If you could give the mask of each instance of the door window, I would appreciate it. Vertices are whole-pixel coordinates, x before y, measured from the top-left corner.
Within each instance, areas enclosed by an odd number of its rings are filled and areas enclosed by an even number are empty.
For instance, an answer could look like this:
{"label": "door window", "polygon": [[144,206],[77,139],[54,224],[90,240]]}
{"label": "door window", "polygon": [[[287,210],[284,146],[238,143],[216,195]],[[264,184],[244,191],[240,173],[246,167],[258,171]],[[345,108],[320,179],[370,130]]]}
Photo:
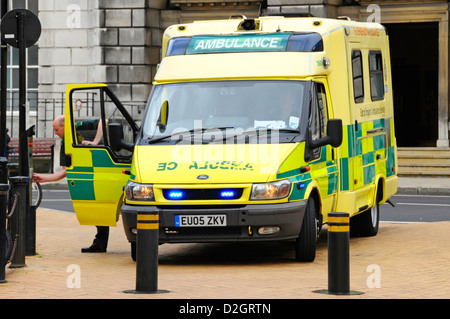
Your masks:
{"label": "door window", "polygon": [[123,149],[116,151],[111,148],[108,133],[108,124],[113,123],[120,123],[123,128],[124,138],[127,142],[134,143],[135,138],[141,118],[141,109],[137,106],[129,106],[127,110],[107,87],[99,87],[101,88],[78,89],[71,92],[70,101],[72,107],[73,121],[72,126],[74,147],[106,148],[112,157],[114,161],[123,163],[130,162],[132,153],[131,151]]}
{"label": "door window", "polygon": [[360,50],[352,50],[352,68],[353,82],[353,86],[354,98],[356,103],[362,103],[364,100],[364,95],[363,66],[362,55]]}
{"label": "door window", "polygon": [[[309,120],[309,124],[311,140],[316,140],[321,138],[326,135],[326,126],[328,117],[327,110],[327,103],[325,87],[322,83],[314,83],[313,95]],[[313,151],[314,154],[312,159],[320,158],[320,153],[321,147]]]}
{"label": "door window", "polygon": [[384,89],[383,72],[382,53],[378,50],[369,50],[369,67],[370,79],[371,95],[372,101],[383,100],[385,91]]}

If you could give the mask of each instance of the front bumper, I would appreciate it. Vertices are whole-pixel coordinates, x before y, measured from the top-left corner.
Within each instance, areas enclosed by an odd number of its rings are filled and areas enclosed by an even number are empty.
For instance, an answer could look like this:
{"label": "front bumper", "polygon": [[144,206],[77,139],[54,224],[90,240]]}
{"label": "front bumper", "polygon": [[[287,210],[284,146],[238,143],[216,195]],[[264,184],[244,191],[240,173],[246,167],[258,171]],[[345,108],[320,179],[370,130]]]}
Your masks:
{"label": "front bumper", "polygon": [[[186,206],[181,207],[147,206],[138,206],[122,204],[121,211],[124,229],[128,240],[132,242],[136,242],[136,222],[138,212],[145,213],[159,213],[159,243],[166,243],[220,242],[284,240],[297,238],[300,232],[307,202],[303,200],[295,202],[276,204],[255,204],[251,205],[222,207],[218,206],[210,206],[190,208]],[[226,215],[227,225],[212,227],[175,227],[175,215],[200,215],[202,214],[209,215]],[[272,226],[279,227],[279,231],[271,234],[262,235],[258,233],[258,228]]]}

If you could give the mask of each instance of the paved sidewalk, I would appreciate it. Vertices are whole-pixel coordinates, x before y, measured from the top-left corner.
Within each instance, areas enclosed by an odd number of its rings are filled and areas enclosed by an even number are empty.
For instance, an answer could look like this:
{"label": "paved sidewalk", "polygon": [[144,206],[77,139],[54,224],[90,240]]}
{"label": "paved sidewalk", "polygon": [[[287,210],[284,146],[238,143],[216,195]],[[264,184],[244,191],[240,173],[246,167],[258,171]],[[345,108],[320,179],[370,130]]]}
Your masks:
{"label": "paved sidewalk", "polygon": [[90,244],[95,234],[95,227],[80,226],[73,214],[41,209],[37,210],[37,255],[26,257],[26,268],[6,269],[6,283],[0,284],[0,299],[190,299],[299,299],[303,298],[322,299],[350,299],[450,298],[450,222],[398,224],[382,222],[378,236],[370,238],[352,238],[350,242],[350,289],[364,294],[352,296],[340,296],[317,294],[316,290],[327,289],[327,257],[326,228],[319,242],[316,260],[312,263],[297,263],[293,261],[292,246],[286,243],[248,244],[193,244],[160,246],[158,288],[169,293],[151,294],[130,294],[123,291],[135,289],[136,265],[130,257],[129,244],[125,238],[121,223],[111,230],[108,252],[99,254],[82,254],[79,249]]}

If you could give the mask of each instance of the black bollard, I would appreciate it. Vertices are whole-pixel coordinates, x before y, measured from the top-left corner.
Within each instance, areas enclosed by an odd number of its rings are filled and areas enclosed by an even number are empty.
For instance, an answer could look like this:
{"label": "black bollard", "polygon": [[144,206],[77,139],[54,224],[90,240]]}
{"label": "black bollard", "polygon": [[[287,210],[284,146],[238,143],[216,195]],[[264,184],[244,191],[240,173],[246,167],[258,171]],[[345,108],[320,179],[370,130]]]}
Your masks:
{"label": "black bollard", "polygon": [[29,205],[27,210],[26,213],[26,256],[32,256],[36,255],[36,206]]}
{"label": "black bollard", "polygon": [[137,218],[136,258],[136,290],[133,291],[127,290],[126,293],[155,293],[168,292],[164,291],[158,290],[158,257],[159,235],[159,213],[138,213]]}
{"label": "black bollard", "polygon": [[7,261],[8,256],[7,250],[8,252],[6,233],[6,219],[7,201],[7,197],[9,189],[9,184],[0,184],[0,283],[6,283],[5,275],[6,277],[5,268]]}
{"label": "black bollard", "polygon": [[350,291],[349,258],[349,228],[350,222],[348,213],[343,213],[333,212],[328,215],[328,289],[329,293],[338,294],[348,294]]}
{"label": "black bollard", "polygon": [[9,220],[10,230],[12,238],[18,238],[17,246],[15,250],[13,258],[9,267],[12,268],[18,268],[25,267],[26,243],[26,218],[29,200],[28,198],[28,188],[29,178],[22,176],[17,176],[13,177],[10,177],[11,193],[13,202],[15,199],[17,193],[18,195],[17,202]]}
{"label": "black bollard", "polygon": [[17,163],[9,163],[7,164],[9,177],[19,176],[19,164]]}
{"label": "black bollard", "polygon": [[355,291],[350,291],[350,260],[349,256],[350,226],[350,219],[348,213],[336,212],[332,212],[328,214],[328,290],[320,290],[315,292],[336,295],[356,295],[363,293]]}

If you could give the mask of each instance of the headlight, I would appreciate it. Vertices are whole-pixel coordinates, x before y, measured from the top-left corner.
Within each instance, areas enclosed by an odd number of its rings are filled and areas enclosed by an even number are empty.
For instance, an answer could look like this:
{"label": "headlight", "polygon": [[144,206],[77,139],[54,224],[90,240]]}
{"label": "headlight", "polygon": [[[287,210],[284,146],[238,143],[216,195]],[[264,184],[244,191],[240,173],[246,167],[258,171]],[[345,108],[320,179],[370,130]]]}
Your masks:
{"label": "headlight", "polygon": [[150,184],[140,184],[133,182],[128,182],[126,186],[125,191],[126,199],[129,200],[154,200],[153,186]]}
{"label": "headlight", "polygon": [[291,183],[288,179],[270,183],[253,184],[252,188],[252,192],[250,198],[252,200],[264,200],[281,199],[286,197],[290,194]]}

